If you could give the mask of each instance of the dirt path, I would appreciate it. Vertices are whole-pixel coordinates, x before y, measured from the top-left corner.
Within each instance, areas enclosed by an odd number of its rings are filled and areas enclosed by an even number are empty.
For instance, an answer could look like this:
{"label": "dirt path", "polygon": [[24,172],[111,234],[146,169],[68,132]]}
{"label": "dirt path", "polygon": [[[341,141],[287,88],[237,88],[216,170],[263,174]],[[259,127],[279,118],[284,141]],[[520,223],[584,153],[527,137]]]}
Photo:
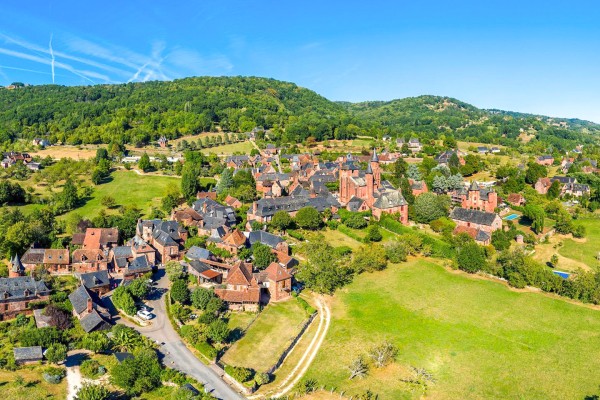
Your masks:
{"label": "dirt path", "polygon": [[84,381],[80,372],[80,365],[83,360],[87,357],[88,352],[86,351],[77,350],[69,353],[67,359],[65,363],[66,370],[67,392],[67,400],[71,400],[75,399],[78,390],[82,385]]}
{"label": "dirt path", "polygon": [[285,378],[277,388],[278,392],[274,394],[270,393],[249,397],[249,399],[268,398],[278,398],[290,392],[297,382],[300,381],[310,366],[317,354],[327,334],[329,328],[331,317],[331,311],[325,301],[321,298],[317,298],[317,306],[319,313],[319,324],[316,333],[308,347],[297,364],[293,369]]}

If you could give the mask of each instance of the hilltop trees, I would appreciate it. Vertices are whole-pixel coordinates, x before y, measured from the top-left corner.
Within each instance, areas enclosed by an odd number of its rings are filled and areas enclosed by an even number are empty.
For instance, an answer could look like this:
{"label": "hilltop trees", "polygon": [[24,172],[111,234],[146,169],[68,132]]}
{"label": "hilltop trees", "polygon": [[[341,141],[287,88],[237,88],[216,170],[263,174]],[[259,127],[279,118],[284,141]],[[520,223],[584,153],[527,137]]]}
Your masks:
{"label": "hilltop trees", "polygon": [[415,219],[421,223],[428,223],[436,219],[447,216],[449,207],[449,198],[446,196],[438,196],[433,193],[429,192],[422,194],[416,198],[414,203]]}

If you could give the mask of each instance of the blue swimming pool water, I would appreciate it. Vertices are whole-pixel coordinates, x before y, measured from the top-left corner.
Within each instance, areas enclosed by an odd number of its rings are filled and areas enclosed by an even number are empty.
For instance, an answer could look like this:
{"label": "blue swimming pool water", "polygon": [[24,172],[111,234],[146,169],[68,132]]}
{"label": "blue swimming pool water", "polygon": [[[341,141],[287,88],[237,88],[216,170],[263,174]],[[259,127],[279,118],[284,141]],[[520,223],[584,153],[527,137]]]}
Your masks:
{"label": "blue swimming pool water", "polygon": [[565,279],[567,279],[568,278],[570,274],[566,272],[558,271],[551,271],[555,274]]}
{"label": "blue swimming pool water", "polygon": [[519,218],[519,215],[517,214],[512,214],[510,215],[505,217],[504,219],[507,220],[513,220]]}

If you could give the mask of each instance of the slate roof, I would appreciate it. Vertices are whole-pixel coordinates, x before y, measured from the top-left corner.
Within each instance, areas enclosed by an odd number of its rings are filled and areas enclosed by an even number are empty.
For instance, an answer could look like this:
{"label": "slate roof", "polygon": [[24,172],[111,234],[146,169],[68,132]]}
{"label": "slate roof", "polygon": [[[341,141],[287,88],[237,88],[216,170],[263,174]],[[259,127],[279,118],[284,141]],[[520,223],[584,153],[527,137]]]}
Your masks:
{"label": "slate roof", "polygon": [[212,255],[212,253],[208,250],[197,246],[194,246],[190,247],[185,256],[189,259],[194,260],[209,259]]}
{"label": "slate roof", "polygon": [[450,218],[462,221],[474,223],[481,225],[491,226],[497,217],[497,214],[477,210],[467,209],[459,207],[455,207],[450,214]]}
{"label": "slate roof", "polygon": [[128,359],[132,359],[134,358],[133,354],[126,352],[115,352],[114,355],[118,362],[121,363],[125,360]]}
{"label": "slate roof", "polygon": [[210,266],[205,263],[201,261],[195,260],[189,262],[189,265],[191,269],[192,269],[199,274],[204,272],[208,270],[210,270]]}
{"label": "slate roof", "polygon": [[15,360],[16,361],[42,360],[43,356],[42,347],[40,346],[34,346],[30,347],[19,347],[13,348],[13,352]]}
{"label": "slate roof", "polygon": [[94,308],[91,312],[80,319],[79,322],[84,331],[88,333],[98,328],[102,325],[106,325],[108,324]]}
{"label": "slate roof", "polygon": [[25,269],[17,253],[16,252],[14,256],[11,260],[11,267],[12,271],[17,273],[21,273],[25,271]]}
{"label": "slate roof", "polygon": [[134,260],[130,262],[128,268],[128,272],[133,273],[138,273],[147,272],[151,270],[152,266],[145,255],[138,255]]}
{"label": "slate roof", "polygon": [[68,296],[71,303],[75,312],[79,314],[83,313],[87,308],[88,299],[93,301],[90,293],[83,284],[76,289]]}
{"label": "slate roof", "polygon": [[87,273],[83,273],[79,274],[80,281],[86,288],[91,289],[108,285],[110,284],[110,278],[107,270],[98,271]]}
{"label": "slate roof", "polygon": [[402,206],[407,204],[406,201],[399,190],[395,190],[393,191],[385,192],[380,195],[377,199],[373,205],[374,208],[383,209],[381,210]]}
{"label": "slate roof", "polygon": [[[7,298],[13,300],[20,299],[28,299],[36,294],[42,295],[49,294],[50,291],[42,280],[36,281],[32,276],[21,276],[23,277],[4,278],[0,278],[0,300],[2,300],[4,295],[9,297]],[[29,295],[25,294],[29,291]]]}
{"label": "slate roof", "polygon": [[572,177],[558,176],[553,176],[555,177],[551,178],[551,182],[558,181],[562,184],[572,184],[576,183],[576,179]]}
{"label": "slate roof", "polygon": [[268,246],[274,248],[280,243],[285,241],[279,236],[260,230],[256,231],[251,231],[248,235],[248,240],[251,246],[255,243],[259,242]]}
{"label": "slate roof", "polygon": [[319,196],[312,198],[302,196],[300,197],[284,196],[286,197],[270,198],[264,198],[255,202],[256,208],[256,215],[261,216],[272,216],[276,212],[281,210],[289,212],[294,212],[304,207],[309,206],[315,207],[320,212],[333,206],[339,207],[339,203],[331,196]]}
{"label": "slate roof", "polygon": [[347,206],[347,208],[351,211],[358,211],[363,204],[364,202],[364,200],[355,196],[354,196],[348,201]]}

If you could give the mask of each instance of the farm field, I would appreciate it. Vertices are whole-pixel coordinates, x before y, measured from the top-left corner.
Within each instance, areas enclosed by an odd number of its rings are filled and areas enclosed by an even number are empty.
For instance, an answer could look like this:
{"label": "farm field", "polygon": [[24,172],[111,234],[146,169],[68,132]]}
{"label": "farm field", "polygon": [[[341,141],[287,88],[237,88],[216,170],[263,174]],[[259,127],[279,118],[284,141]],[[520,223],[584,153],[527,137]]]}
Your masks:
{"label": "farm field", "polygon": [[596,258],[600,250],[600,219],[588,219],[575,221],[575,223],[585,226],[586,230],[585,238],[581,239],[577,239],[569,238],[564,240],[562,247],[559,248],[558,253],[559,255],[581,262],[594,269],[597,269],[600,263]]}
{"label": "farm field", "polygon": [[219,155],[229,155],[233,154],[237,152],[244,154],[249,154],[254,147],[250,141],[241,142],[212,147],[213,148],[206,148],[201,150],[202,153],[207,155],[213,153]]}
{"label": "farm field", "polygon": [[112,181],[94,187],[94,191],[90,199],[83,206],[71,211],[63,216],[63,219],[74,213],[86,218],[92,218],[98,215],[99,211],[106,208],[101,203],[103,197],[110,196],[114,198],[118,206],[136,206],[146,215],[150,213],[152,207],[159,207],[161,199],[165,195],[167,187],[171,184],[179,185],[180,181],[180,177],[170,177],[146,175],[139,175],[133,171],[114,171],[111,175]]}
{"label": "farm field", "polygon": [[[356,395],[370,389],[383,400],[420,398],[424,392],[402,383],[401,379],[411,378],[409,367],[425,368],[436,380],[428,386],[427,397],[442,399],[468,398],[473,399],[501,398],[512,399],[582,398],[598,393],[598,378],[588,372],[600,368],[600,336],[595,334],[600,328],[600,311],[537,293],[514,291],[497,282],[473,278],[460,273],[452,273],[424,259],[414,259],[404,264],[391,266],[385,271],[360,276],[332,298],[332,324],[325,342],[304,379],[317,379],[318,386],[335,387],[347,396]],[[357,357],[386,340],[393,342],[399,349],[398,361],[381,369],[371,368],[366,379],[349,380],[348,366]]]}
{"label": "farm field", "polygon": [[264,372],[273,365],[291,340],[299,331],[301,325],[307,318],[306,314],[297,301],[293,298],[287,301],[269,304],[260,314],[254,323],[249,327],[244,336],[225,352],[222,361],[227,364],[234,366],[241,366],[255,369],[260,372]]}

